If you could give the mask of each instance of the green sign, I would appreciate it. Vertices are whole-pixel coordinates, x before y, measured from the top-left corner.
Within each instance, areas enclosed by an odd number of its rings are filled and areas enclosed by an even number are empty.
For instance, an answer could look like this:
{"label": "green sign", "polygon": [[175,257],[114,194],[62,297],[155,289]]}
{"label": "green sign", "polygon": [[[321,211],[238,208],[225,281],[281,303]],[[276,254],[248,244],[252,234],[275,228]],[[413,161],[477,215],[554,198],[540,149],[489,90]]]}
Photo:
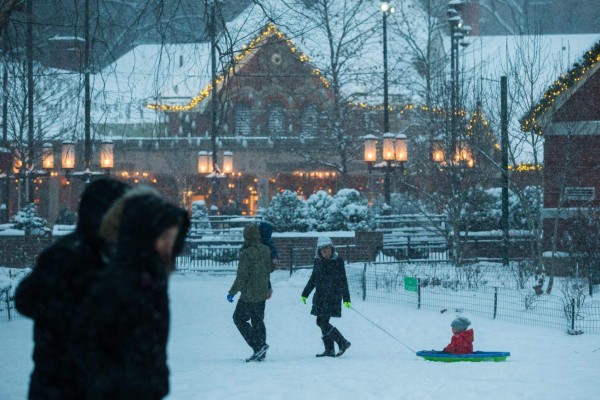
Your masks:
{"label": "green sign", "polygon": [[410,291],[415,292],[418,290],[418,281],[416,277],[404,277],[404,286],[406,291]]}

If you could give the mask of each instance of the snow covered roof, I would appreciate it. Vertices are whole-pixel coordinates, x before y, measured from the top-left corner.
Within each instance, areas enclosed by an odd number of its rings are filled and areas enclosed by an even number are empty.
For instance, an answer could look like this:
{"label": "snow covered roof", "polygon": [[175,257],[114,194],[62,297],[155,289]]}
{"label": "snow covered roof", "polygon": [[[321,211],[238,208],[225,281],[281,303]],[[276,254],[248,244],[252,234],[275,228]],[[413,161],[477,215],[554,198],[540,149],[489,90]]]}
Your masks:
{"label": "snow covered roof", "polygon": [[[574,61],[580,58],[599,38],[597,34],[573,35],[487,36],[466,38],[470,45],[460,53],[460,65],[465,71],[463,76],[465,89],[476,99],[484,101],[484,110],[488,115],[496,114],[493,119],[499,124],[500,93],[499,82],[501,76],[508,76],[509,108],[509,133],[516,158],[520,162],[531,162],[534,158],[532,153],[536,152],[538,162],[543,161],[542,141],[537,141],[537,145],[533,146],[527,141],[523,141],[521,127],[519,120],[528,113],[537,101],[543,97],[546,90],[556,79],[570,68]],[[499,125],[494,128],[499,132]],[[445,46],[449,46],[448,39]]]}
{"label": "snow covered roof", "polygon": [[139,45],[94,76],[93,82],[95,94],[93,100],[94,122],[125,123],[152,123],[158,121],[156,112],[147,108],[146,104],[162,100],[177,104],[187,102],[197,92],[198,88],[206,85],[210,76],[207,70],[210,46],[206,43],[195,43],[191,44],[171,44]]}
{"label": "snow covered roof", "polygon": [[[534,72],[540,89],[544,89],[555,80],[556,76],[567,71],[575,60],[579,59],[600,37],[596,34],[583,34],[579,35],[534,35],[512,36],[488,36],[468,37],[467,40],[470,44],[464,52],[461,62],[465,62],[465,69],[473,71],[475,79],[495,79],[502,75],[515,75],[514,69],[517,68],[517,75],[524,77]],[[528,70],[528,65],[536,71]],[[447,39],[446,46],[450,47]]]}

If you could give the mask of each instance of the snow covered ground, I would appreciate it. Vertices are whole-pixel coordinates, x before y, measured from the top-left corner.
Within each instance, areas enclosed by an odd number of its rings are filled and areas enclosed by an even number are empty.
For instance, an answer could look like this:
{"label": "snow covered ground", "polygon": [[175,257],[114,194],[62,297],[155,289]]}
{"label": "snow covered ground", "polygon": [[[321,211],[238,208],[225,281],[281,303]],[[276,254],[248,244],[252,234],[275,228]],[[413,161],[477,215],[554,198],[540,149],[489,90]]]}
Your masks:
{"label": "snow covered ground", "polygon": [[[175,275],[171,282],[172,325],[169,346],[169,362],[171,370],[171,399],[328,399],[446,399],[597,399],[600,388],[597,369],[600,358],[600,335],[570,336],[558,330],[517,325],[469,315],[475,331],[475,350],[511,351],[512,356],[504,363],[434,363],[422,359],[351,310],[344,310],[343,318],[332,321],[352,343],[351,349],[340,359],[318,359],[313,356],[322,350],[319,331],[310,312],[310,305],[301,304],[300,293],[311,271],[300,271],[290,278],[288,272],[273,273],[274,297],[267,302],[266,319],[270,349],[264,363],[247,363],[243,361],[251,352],[230,320],[236,304],[229,304],[224,298],[234,276]],[[448,343],[451,335],[449,324],[456,314],[417,310],[409,306],[364,302],[354,297],[353,307],[395,336],[408,347],[415,350],[441,348]],[[31,369],[32,325],[29,319],[0,323],[0,400],[25,399]]]}

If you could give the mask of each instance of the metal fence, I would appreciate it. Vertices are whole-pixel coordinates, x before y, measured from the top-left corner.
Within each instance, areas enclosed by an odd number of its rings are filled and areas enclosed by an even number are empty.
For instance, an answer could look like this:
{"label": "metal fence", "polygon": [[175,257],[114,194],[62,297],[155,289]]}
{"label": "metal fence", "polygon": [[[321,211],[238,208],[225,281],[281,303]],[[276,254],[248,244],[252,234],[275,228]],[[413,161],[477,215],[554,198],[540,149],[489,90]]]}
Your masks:
{"label": "metal fence", "polygon": [[[410,304],[419,309],[428,309],[440,311],[460,312],[464,311],[495,319],[523,324],[561,329],[573,334],[584,333],[600,333],[600,300],[586,295],[576,281],[565,279],[555,286],[555,294],[536,295],[531,288],[527,289],[527,280],[523,281],[519,273],[520,264],[514,263],[508,270],[497,263],[475,263],[457,268],[446,262],[418,263],[376,263],[352,264],[347,267],[349,284],[353,293],[368,301]],[[404,277],[414,277],[419,280],[415,291],[407,291],[404,285]]]}
{"label": "metal fence", "polygon": [[176,270],[186,272],[219,272],[236,271],[241,247],[243,243],[229,243],[227,244],[203,245],[195,245],[187,248],[182,255],[178,256],[176,260]]}
{"label": "metal fence", "polygon": [[10,294],[10,287],[0,291],[0,322],[4,322],[16,320],[25,318],[17,312],[15,308],[14,299]]}

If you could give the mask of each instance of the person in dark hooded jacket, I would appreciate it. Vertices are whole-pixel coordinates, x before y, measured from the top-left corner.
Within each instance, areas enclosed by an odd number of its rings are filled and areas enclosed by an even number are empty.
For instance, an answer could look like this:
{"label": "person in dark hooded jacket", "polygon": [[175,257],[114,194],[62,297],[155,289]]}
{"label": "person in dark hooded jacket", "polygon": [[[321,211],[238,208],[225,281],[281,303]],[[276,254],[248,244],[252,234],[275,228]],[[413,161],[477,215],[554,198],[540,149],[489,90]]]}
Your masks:
{"label": "person in dark hooded jacket", "polygon": [[[341,306],[342,302],[347,308],[351,307],[350,297],[346,273],[343,260],[337,253],[330,238],[326,237],[319,237],[316,252],[312,274],[301,295],[302,302],[306,305],[306,300],[314,288],[315,291],[311,313],[316,316],[316,323],[321,330],[325,351],[316,357],[339,357],[350,347],[351,343],[345,339],[338,329],[329,323],[331,317],[341,317]],[[334,343],[338,344],[339,352],[335,354],[335,347]]]}
{"label": "person in dark hooded jacket", "polygon": [[[115,252],[109,264],[93,287],[84,305],[86,319],[82,321],[87,330],[86,334],[87,350],[83,362],[87,378],[86,398],[91,400],[108,399],[124,400],[141,399],[147,400],[160,399],[167,395],[169,390],[166,348],[169,328],[168,277],[174,266],[175,258],[180,252],[189,224],[187,213],[154,194],[143,193],[126,197],[108,212],[104,224],[117,228]],[[107,232],[103,225],[103,235]]]}
{"label": "person in dark hooded jacket", "polygon": [[232,302],[236,293],[241,292],[233,317],[234,323],[249,346],[253,349],[254,353],[246,361],[262,361],[269,347],[266,341],[266,328],[264,322],[265,303],[269,295],[269,282],[270,274],[274,269],[269,248],[261,243],[261,238],[257,224],[250,224],[243,229],[244,242],[240,254],[236,278],[227,296],[227,301]]}
{"label": "person in dark hooded jacket", "polygon": [[80,201],[78,223],[75,231],[62,238],[43,251],[38,257],[33,271],[18,286],[15,295],[16,308],[20,313],[33,319],[34,323],[34,350],[33,354],[34,366],[29,387],[28,399],[83,399],[84,384],[81,372],[71,354],[78,351],[69,338],[81,311],[81,305],[98,273],[104,266],[102,258],[104,243],[98,233],[103,216],[113,203],[128,190],[128,185],[112,179],[98,179],[89,184],[85,190]]}

